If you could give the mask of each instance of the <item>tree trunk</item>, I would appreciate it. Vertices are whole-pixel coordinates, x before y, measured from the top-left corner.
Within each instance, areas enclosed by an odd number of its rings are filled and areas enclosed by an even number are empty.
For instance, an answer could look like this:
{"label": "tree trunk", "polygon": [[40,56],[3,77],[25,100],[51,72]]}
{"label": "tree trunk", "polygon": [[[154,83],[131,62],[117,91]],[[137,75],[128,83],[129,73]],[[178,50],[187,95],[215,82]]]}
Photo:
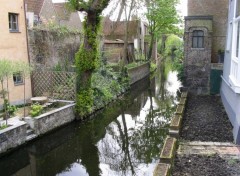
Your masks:
{"label": "tree trunk", "polygon": [[95,69],[97,64],[98,56],[98,31],[100,23],[100,15],[99,11],[89,10],[88,12],[87,10],[87,15],[86,20],[83,26],[84,26],[84,40],[83,44],[80,48],[78,53],[76,54],[77,76],[77,84],[76,111],[76,115],[78,119],[83,119],[83,117],[92,112],[92,108],[94,103],[93,95],[93,91],[91,87],[91,80],[93,72]]}
{"label": "tree trunk", "polygon": [[152,34],[151,37],[149,49],[148,56],[148,60],[151,60],[153,51],[153,47],[155,39],[154,34]]}

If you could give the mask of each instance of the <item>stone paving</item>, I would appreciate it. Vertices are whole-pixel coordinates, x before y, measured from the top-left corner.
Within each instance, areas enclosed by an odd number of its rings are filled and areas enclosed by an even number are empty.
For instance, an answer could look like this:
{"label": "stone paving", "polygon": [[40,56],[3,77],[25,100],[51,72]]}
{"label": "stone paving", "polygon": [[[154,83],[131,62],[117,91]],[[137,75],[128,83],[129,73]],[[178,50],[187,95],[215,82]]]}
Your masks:
{"label": "stone paving", "polygon": [[236,145],[232,143],[228,143],[212,142],[189,142],[183,143],[185,142],[179,144],[178,152],[177,150],[178,155],[189,155],[193,154],[202,155],[212,155],[217,154],[222,157],[225,158],[239,159],[240,162],[240,146]]}

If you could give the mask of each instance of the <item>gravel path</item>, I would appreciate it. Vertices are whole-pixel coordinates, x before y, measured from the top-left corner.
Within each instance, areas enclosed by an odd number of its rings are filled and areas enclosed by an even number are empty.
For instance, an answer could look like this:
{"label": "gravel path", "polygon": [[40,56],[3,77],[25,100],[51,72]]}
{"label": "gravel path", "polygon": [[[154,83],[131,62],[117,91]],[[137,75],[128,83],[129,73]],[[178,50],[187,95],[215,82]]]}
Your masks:
{"label": "gravel path", "polygon": [[[182,128],[180,134],[180,140],[182,143],[178,150],[174,163],[172,174],[174,176],[240,176],[240,150],[238,154],[238,147],[234,147],[235,151],[231,151],[231,148],[225,151],[218,147],[213,145],[208,147],[204,146],[200,146],[205,142],[220,142],[224,144],[233,142],[232,127],[222,104],[220,96],[190,96],[187,103],[186,108],[185,115],[184,113]],[[183,149],[183,146],[186,146],[189,142],[186,141],[203,141],[195,143],[201,143],[201,145],[187,146],[190,148]],[[226,152],[236,152],[232,155],[230,155]],[[211,152],[213,148],[215,152]],[[209,150],[208,152],[207,147]]]}
{"label": "gravel path", "polygon": [[183,120],[183,124],[180,135],[182,139],[192,141],[202,141],[223,142],[232,142],[233,140],[232,131],[232,127],[223,106],[221,102],[221,98],[218,96],[190,96],[187,103],[186,108],[185,114]]}
{"label": "gravel path", "polygon": [[177,156],[175,159],[175,167],[174,167],[172,176],[239,176],[240,174],[240,161],[232,159],[226,160],[222,158],[217,155],[208,156],[198,155],[185,155],[183,156]]}

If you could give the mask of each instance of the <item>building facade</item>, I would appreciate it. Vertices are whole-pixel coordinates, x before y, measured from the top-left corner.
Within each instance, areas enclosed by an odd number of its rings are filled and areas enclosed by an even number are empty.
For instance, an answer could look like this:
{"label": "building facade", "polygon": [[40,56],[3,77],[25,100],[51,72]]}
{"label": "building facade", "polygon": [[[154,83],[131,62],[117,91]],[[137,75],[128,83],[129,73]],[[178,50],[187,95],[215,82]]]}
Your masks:
{"label": "building facade", "polygon": [[[1,11],[0,30],[1,31],[0,38],[0,59],[7,59],[13,61],[21,61],[27,63],[29,63],[28,57],[27,40],[25,11],[24,0],[11,0],[13,1],[5,0],[1,0],[0,13]],[[30,79],[24,80],[20,74],[16,80],[16,76],[9,77],[8,81],[9,99],[11,104],[19,104],[23,103],[24,95],[23,93],[24,89],[24,85],[25,83],[26,95],[26,99],[31,98],[32,95],[31,90],[31,83]],[[6,83],[3,85],[6,86]]]}
{"label": "building facade", "polygon": [[231,122],[233,126],[234,141],[238,144],[240,144],[240,0],[229,0],[229,6],[227,34],[227,38],[225,50],[225,56],[223,74],[222,78],[221,95],[222,100],[226,111]]}
{"label": "building facade", "polygon": [[220,90],[222,69],[223,64],[222,63],[224,59],[223,57],[226,39],[227,18],[228,6],[228,0],[188,0],[188,15],[185,19],[184,44],[185,59],[184,62],[184,74],[185,78],[184,85],[188,88],[189,92],[196,94],[219,94]]}

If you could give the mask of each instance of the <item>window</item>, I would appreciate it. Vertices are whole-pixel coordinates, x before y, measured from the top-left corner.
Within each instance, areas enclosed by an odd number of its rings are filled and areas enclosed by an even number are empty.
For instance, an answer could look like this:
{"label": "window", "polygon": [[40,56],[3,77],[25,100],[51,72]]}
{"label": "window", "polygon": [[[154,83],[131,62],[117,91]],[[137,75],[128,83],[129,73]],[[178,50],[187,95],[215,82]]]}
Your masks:
{"label": "window", "polygon": [[201,30],[196,30],[194,31],[193,31],[192,46],[194,48],[204,48],[204,32]]}
{"label": "window", "polygon": [[[234,10],[229,11],[231,14],[231,12],[235,14],[232,14],[233,18],[229,20],[231,21],[232,19],[232,34],[230,33],[227,35],[231,35],[231,42],[232,46],[231,51],[231,65],[230,72],[229,81],[231,85],[233,90],[237,93],[240,93],[240,0],[236,0],[234,6]],[[232,5],[234,4],[229,4]],[[230,3],[232,3],[231,1]]]}
{"label": "window", "polygon": [[18,73],[14,73],[13,76],[14,85],[24,84],[23,83],[23,78],[21,73],[19,71]]}
{"label": "window", "polygon": [[15,32],[19,30],[18,25],[18,14],[13,13],[9,13],[8,18],[9,16],[9,31]]}

